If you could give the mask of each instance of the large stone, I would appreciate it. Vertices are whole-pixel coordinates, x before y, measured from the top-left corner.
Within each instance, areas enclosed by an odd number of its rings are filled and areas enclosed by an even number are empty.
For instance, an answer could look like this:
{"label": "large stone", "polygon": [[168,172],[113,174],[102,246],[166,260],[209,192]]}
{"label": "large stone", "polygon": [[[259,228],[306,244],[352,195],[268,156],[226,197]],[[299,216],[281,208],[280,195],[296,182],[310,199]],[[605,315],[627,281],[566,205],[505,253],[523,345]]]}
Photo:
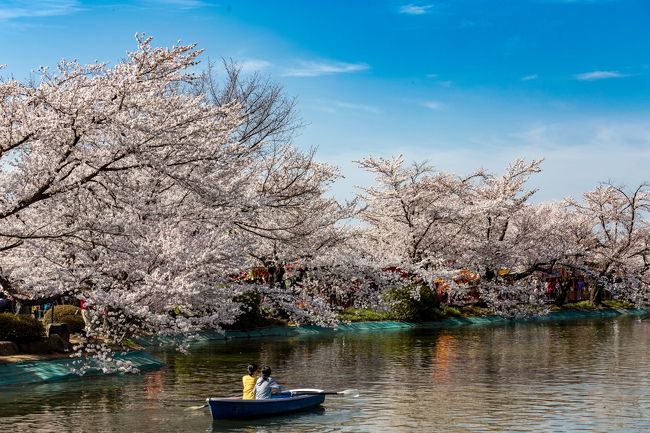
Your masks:
{"label": "large stone", "polygon": [[63,353],[68,352],[70,348],[70,344],[63,339],[59,334],[50,334],[48,338],[49,349],[54,352]]}
{"label": "large stone", "polygon": [[0,356],[10,356],[15,355],[19,353],[19,349],[16,343],[9,341],[0,341]]}
{"label": "large stone", "polygon": [[46,332],[48,337],[54,334],[58,335],[67,343],[69,343],[70,335],[70,329],[68,323],[52,323],[47,326]]}
{"label": "large stone", "polygon": [[21,352],[29,354],[45,354],[50,353],[49,345],[49,341],[45,340],[37,340],[39,341],[22,342],[18,343]]}

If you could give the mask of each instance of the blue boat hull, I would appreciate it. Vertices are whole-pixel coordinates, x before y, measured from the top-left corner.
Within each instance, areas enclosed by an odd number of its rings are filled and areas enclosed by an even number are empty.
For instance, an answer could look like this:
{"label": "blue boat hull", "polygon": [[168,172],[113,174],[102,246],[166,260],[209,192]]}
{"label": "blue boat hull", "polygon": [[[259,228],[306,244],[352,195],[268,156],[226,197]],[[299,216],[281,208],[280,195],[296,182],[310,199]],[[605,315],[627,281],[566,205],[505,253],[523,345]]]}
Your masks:
{"label": "blue boat hull", "polygon": [[255,418],[280,415],[312,408],[318,406],[324,402],[325,398],[325,394],[305,395],[291,396],[291,393],[280,393],[267,400],[243,400],[239,398],[212,398],[206,399],[212,415],[214,419],[232,419]]}

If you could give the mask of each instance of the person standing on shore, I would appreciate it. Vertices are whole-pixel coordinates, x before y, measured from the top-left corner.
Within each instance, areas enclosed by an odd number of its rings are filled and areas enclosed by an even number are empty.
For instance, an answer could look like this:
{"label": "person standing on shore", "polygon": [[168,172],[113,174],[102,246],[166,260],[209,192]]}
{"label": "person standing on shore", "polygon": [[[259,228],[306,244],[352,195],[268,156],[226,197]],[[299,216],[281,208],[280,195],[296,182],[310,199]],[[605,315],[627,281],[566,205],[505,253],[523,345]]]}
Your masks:
{"label": "person standing on shore", "polygon": [[83,320],[85,325],[84,330],[86,332],[90,331],[92,326],[92,320],[91,313],[84,299],[80,299],[79,302],[79,306]]}
{"label": "person standing on shore", "polygon": [[254,390],[257,378],[254,375],[258,368],[256,364],[252,363],[247,366],[248,374],[242,377],[243,389],[243,400],[251,400],[255,399]]}
{"label": "person standing on shore", "polygon": [[0,292],[0,313],[8,312],[12,312],[12,308],[11,301],[5,297],[5,294]]}

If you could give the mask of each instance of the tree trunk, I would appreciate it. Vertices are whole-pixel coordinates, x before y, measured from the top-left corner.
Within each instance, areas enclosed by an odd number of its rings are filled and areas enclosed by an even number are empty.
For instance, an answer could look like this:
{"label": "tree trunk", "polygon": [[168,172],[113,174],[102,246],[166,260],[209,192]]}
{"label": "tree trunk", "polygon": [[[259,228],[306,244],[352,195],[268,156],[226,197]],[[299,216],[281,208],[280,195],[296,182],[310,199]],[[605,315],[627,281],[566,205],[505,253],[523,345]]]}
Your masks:
{"label": "tree trunk", "polygon": [[274,261],[267,263],[268,281],[270,287],[274,287],[276,284],[284,282],[284,278],[285,271],[283,265]]}
{"label": "tree trunk", "polygon": [[594,305],[599,306],[602,304],[603,296],[603,289],[599,286],[594,284],[593,288],[590,293],[590,302]]}
{"label": "tree trunk", "polygon": [[567,300],[568,292],[568,286],[569,285],[564,282],[560,282],[558,285],[558,292],[555,301],[555,305],[557,306],[561,306],[565,304]]}

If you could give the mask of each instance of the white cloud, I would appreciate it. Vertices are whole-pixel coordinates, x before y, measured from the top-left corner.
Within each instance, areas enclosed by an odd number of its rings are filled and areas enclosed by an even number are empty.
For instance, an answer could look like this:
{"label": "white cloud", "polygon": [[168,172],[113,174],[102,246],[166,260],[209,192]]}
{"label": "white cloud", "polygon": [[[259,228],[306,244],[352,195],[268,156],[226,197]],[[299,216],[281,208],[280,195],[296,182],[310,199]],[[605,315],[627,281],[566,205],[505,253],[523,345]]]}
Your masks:
{"label": "white cloud", "polygon": [[582,81],[592,81],[605,79],[616,78],[620,78],[629,76],[628,74],[624,74],[617,71],[592,71],[575,75],[575,79]]}
{"label": "white cloud", "polygon": [[365,63],[352,63],[334,62],[330,63],[307,61],[301,61],[299,67],[287,69],[283,75],[287,76],[302,77],[311,77],[336,74],[361,72],[370,69],[369,65]]}
{"label": "white cloud", "polygon": [[429,4],[420,5],[412,4],[408,4],[400,7],[399,11],[401,14],[416,15],[423,15],[429,13],[433,5]]}
{"label": "white cloud", "polygon": [[206,6],[206,3],[200,0],[149,0],[149,3],[157,3],[169,5],[174,6],[178,6],[185,9],[189,9],[198,8]]}
{"label": "white cloud", "polygon": [[538,79],[538,75],[536,74],[530,74],[532,75],[528,75],[521,78],[522,81],[530,81]]}
{"label": "white cloud", "polygon": [[[579,198],[581,194],[592,189],[602,181],[611,181],[616,184],[637,185],[642,182],[650,180],[646,168],[650,162],[650,126],[643,119],[635,120],[627,120],[600,118],[588,119],[555,123],[538,124],[518,132],[507,135],[489,145],[492,149],[483,148],[478,153],[484,156],[490,168],[504,166],[507,161],[520,156],[528,159],[545,157],[541,174],[533,178],[533,184],[540,189],[536,200],[560,199],[566,196],[573,196]],[[484,140],[478,140],[485,144]]]}
{"label": "white cloud", "polygon": [[434,111],[440,111],[444,109],[444,105],[440,102],[436,101],[426,101],[419,104],[424,107]]}
{"label": "white cloud", "polygon": [[248,59],[243,59],[242,61],[238,61],[237,64],[243,72],[250,72],[261,71],[269,68],[274,65],[266,60],[258,59],[254,59],[250,58]]}
{"label": "white cloud", "polygon": [[[650,179],[647,168],[650,164],[650,125],[642,118],[630,120],[594,118],[556,123],[544,123],[530,126],[509,134],[503,134],[496,137],[476,136],[462,144],[447,146],[428,144],[413,146],[375,145],[371,153],[375,156],[388,157],[399,154],[412,161],[430,161],[437,170],[467,175],[480,166],[493,173],[501,173],[509,162],[519,157],[529,160],[543,157],[542,172],[531,178],[530,187],[540,189],[533,197],[534,202],[563,199],[569,195],[579,199],[583,193],[594,189],[600,182],[609,181],[630,186],[635,186]],[[347,151],[342,153],[329,153],[323,150],[321,158],[338,166],[345,178],[334,185],[334,194],[339,198],[352,198],[356,185],[367,187],[373,185],[373,177],[350,162],[367,156],[368,150],[353,141],[346,146]]]}
{"label": "white cloud", "polygon": [[318,109],[332,113],[336,113],[342,110],[347,111],[351,111],[367,113],[372,114],[379,114],[382,112],[378,107],[370,105],[338,100],[319,99],[315,101],[318,105]]}
{"label": "white cloud", "polygon": [[22,18],[42,17],[62,15],[66,15],[72,13],[82,10],[80,2],[76,0],[10,0],[0,2],[0,21]]}
{"label": "white cloud", "polygon": [[438,74],[433,74],[434,73],[430,74],[427,74],[426,77],[430,79],[434,79],[438,77]]}

